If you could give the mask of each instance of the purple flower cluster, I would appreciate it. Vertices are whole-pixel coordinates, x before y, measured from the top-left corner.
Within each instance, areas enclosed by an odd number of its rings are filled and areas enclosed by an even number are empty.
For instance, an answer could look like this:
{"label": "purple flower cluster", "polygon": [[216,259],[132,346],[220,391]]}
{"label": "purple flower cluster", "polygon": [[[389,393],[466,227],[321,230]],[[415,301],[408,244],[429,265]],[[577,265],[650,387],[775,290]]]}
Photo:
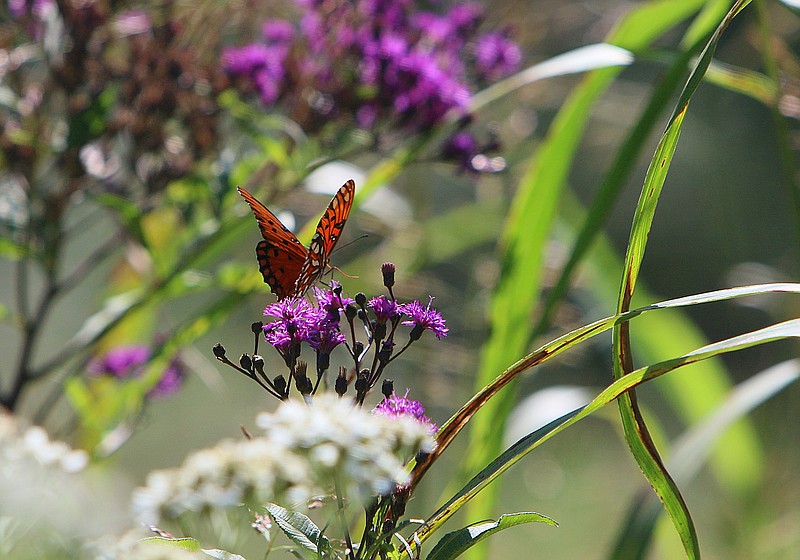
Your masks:
{"label": "purple flower cluster", "polygon": [[[111,376],[120,379],[138,378],[143,372],[145,367],[151,356],[151,348],[141,345],[117,347],[90,361],[88,368],[91,374]],[[185,368],[178,358],[174,358],[162,375],[158,383],[149,391],[147,396],[153,398],[163,398],[171,396],[179,390],[186,375]]]}
{"label": "purple flower cluster", "polygon": [[445,337],[449,330],[446,326],[445,321],[437,310],[431,307],[433,297],[431,297],[427,306],[423,307],[418,300],[413,301],[409,303],[400,305],[399,310],[402,314],[407,316],[411,319],[402,322],[403,325],[413,327],[411,334],[411,339],[418,339],[425,330],[430,330],[436,335],[437,339],[441,339]]}
{"label": "purple flower cluster", "polygon": [[520,48],[504,32],[478,33],[483,15],[481,8],[473,3],[457,4],[443,15],[417,10],[411,0],[356,0],[352,2],[312,0],[295,0],[301,13],[297,27],[285,20],[269,20],[263,25],[261,41],[238,48],[227,48],[222,55],[223,67],[243,85],[256,91],[266,106],[284,101],[290,116],[308,131],[336,117],[354,116],[359,127],[371,128],[381,123],[399,126],[413,132],[425,130],[442,122],[447,114],[465,115],[473,83],[496,79],[515,71],[521,60]]}
{"label": "purple flower cluster", "polygon": [[425,415],[425,409],[421,402],[416,400],[407,398],[409,392],[407,389],[405,395],[401,398],[395,391],[388,397],[384,398],[373,410],[374,413],[389,417],[396,417],[409,416],[413,418],[422,425],[426,426],[430,433],[433,434],[438,430],[438,426]]}

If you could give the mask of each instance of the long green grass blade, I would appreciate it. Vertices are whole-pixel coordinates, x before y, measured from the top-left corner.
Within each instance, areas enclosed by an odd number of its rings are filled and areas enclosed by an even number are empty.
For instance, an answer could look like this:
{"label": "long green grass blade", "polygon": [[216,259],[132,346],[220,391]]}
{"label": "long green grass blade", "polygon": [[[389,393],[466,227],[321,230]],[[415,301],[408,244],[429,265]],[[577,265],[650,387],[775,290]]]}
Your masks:
{"label": "long green grass blade", "polygon": [[[699,85],[711,61],[720,37],[732,19],[748,4],[750,0],[739,0],[720,24],[704,50],[684,88],[665,132],[650,163],[635,214],[628,245],[620,291],[617,312],[623,312],[629,309],[658,202],[677,144],[689,101]],[[619,408],[626,440],[639,466],[664,505],[683,543],[687,556],[692,559],[701,557],[695,528],[687,507],[676,485],[664,467],[636,403],[635,393],[631,392],[619,399]],[[614,379],[624,378],[632,369],[633,361],[628,324],[621,324],[614,329],[612,342]]]}
{"label": "long green grass blade", "polygon": [[[552,125],[545,140],[522,178],[519,191],[512,205],[513,210],[508,219],[503,240],[501,276],[491,303],[490,316],[492,332],[482,352],[477,381],[478,388],[487,384],[497,372],[505,368],[511,358],[526,352],[532,333],[529,316],[539,297],[544,250],[553,222],[563,186],[593,105],[610,85],[620,70],[616,68],[607,68],[589,74],[565,103]],[[659,1],[646,4],[631,11],[611,34],[607,42],[635,53],[670,28],[688,17],[704,4],[699,1]],[[499,453],[499,439],[495,434],[503,426],[516,398],[512,390],[488,405],[474,423],[464,473],[473,472]],[[470,515],[474,518],[488,518],[491,514],[493,497],[488,494],[470,505]]]}
{"label": "long green grass blade", "polygon": [[[735,387],[724,402],[707,418],[674,443],[672,455],[666,463],[676,482],[683,484],[692,480],[707,460],[715,442],[733,423],[784,389],[800,379],[800,360],[794,359],[774,366],[759,373]],[[663,509],[650,491],[639,492],[633,503],[623,527],[609,556],[609,560],[638,560],[644,558],[658,518]]]}
{"label": "long green grass blade", "polygon": [[471,481],[430,517],[416,534],[422,543],[445,522],[484,488],[533,450],[562,431],[620,397],[639,385],[685,366],[717,356],[763,344],[788,338],[800,338],[800,319],[793,319],[707,345],[678,357],[638,369],[616,380],[587,405],[565,415],[560,418],[522,438],[475,476]]}

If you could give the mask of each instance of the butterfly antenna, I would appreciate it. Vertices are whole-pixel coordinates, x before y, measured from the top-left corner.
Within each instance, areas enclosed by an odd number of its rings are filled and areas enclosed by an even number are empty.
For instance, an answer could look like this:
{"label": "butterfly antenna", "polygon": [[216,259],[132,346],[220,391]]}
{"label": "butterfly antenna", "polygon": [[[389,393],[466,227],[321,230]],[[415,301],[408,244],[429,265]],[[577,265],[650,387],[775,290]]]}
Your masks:
{"label": "butterfly antenna", "polygon": [[331,254],[334,254],[341,249],[343,249],[363,239],[368,238],[368,234],[362,234],[362,235],[351,241],[343,245],[337,247],[333,250]]}

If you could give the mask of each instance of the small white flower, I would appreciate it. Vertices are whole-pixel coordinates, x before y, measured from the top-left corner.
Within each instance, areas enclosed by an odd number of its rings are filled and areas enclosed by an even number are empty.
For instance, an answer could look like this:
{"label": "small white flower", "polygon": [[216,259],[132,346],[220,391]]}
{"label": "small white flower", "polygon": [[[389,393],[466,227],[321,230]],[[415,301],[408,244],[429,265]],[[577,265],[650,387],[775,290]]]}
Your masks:
{"label": "small white flower", "polygon": [[432,450],[433,440],[427,427],[409,418],[393,418],[372,414],[335,395],[323,395],[314,398],[310,405],[288,400],[273,413],[259,415],[256,423],[264,434],[249,440],[220,442],[217,446],[193,453],[180,468],[151,474],[145,486],[135,493],[133,503],[134,514],[144,523],[157,523],[161,515],[175,517],[187,511],[199,511],[205,508],[223,508],[245,502],[260,504],[271,501],[300,505],[311,496],[331,490],[335,481],[346,494],[362,500],[389,493],[407,481],[406,463],[419,450]]}

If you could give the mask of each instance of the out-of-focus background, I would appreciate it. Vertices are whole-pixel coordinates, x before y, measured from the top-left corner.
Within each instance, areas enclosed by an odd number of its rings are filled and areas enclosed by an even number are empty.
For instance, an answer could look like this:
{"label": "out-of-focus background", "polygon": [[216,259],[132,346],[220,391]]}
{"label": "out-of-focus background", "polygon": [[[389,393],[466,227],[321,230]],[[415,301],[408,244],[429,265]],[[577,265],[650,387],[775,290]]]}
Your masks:
{"label": "out-of-focus background", "polygon": [[[130,209],[97,200],[97,191],[71,198],[62,222],[69,236],[57,257],[63,275],[111,239],[108,256],[63,297],[48,304],[47,319],[30,352],[33,365],[51,362],[53,373],[26,387],[15,412],[29,419],[41,419],[54,437],[69,438],[77,420],[65,398],[51,401],[66,377],[85,376],[74,362],[59,362],[60,351],[110,297],[151,279],[152,270],[168,265],[172,248],[190,246],[181,223],[197,220],[183,212],[199,197],[191,189],[209,189],[221,213],[206,218],[237,221],[236,241],[182,272],[187,288],[177,299],[162,291],[97,345],[97,352],[121,344],[152,344],[187,326],[224,293],[235,294],[221,320],[211,320],[206,332],[180,348],[188,374],[180,391],[168,398],[151,400],[121,438],[130,437],[97,467],[124,510],[128,494],[151,470],[178,465],[191,451],[241,434],[261,411],[274,409],[278,403],[252,381],[215,361],[210,347],[221,341],[231,357],[253,350],[250,325],[275,298],[261,281],[253,249],[260,236],[247,204],[228,196],[239,180],[296,229],[317,220],[335,189],[351,176],[359,188],[370,170],[398,145],[371,146],[317,168],[310,178],[294,181],[304,173],[265,171],[259,167],[275,152],[254,150],[233,104],[221,106],[206,153],[201,142],[169,197],[148,198],[147,192],[118,191],[138,204],[165,204],[139,211],[153,218],[137,225],[164,255],[159,263],[118,226]],[[404,300],[434,298],[450,329],[446,340],[426,336],[386,372],[398,389],[423,402],[431,419],[441,424],[475,393],[482,346],[491,332],[488,310],[501,267],[503,226],[518,187],[565,101],[585,77],[581,73],[538,81],[500,98],[475,113],[473,130],[497,137],[503,170],[496,173],[465,173],[430,151],[359,200],[331,261],[347,293],[384,294],[379,267],[385,260],[397,264],[396,296]],[[715,61],[763,73],[760,14],[767,19],[784,89],[778,126],[772,108],[755,98],[706,81],[692,100],[647,246],[638,305],[738,285],[797,279],[799,268],[798,212],[785,178],[787,165],[796,179],[798,98],[800,87],[797,16],[780,2],[766,2],[758,10],[752,6],[735,19],[721,41]],[[536,511],[558,520],[559,529],[536,524],[513,528],[490,540],[490,558],[608,558],[632,501],[647,487],[622,438],[616,407],[612,406],[553,439],[512,468],[500,481],[494,515],[509,511]],[[695,521],[705,559],[797,559],[800,549],[800,430],[800,392],[792,386],[747,415],[757,454],[744,458],[739,486],[721,483],[714,468],[706,467],[681,487]],[[544,294],[551,287],[569,251],[585,207],[590,206],[607,170],[671,61],[691,19],[660,36],[647,52],[622,71],[593,109],[569,175],[545,257]],[[645,2],[484,1],[486,29],[506,29],[521,48],[522,68],[582,46],[603,41],[626,14]],[[582,266],[549,328],[529,348],[613,312],[620,270],[595,267],[620,265],[647,165],[668,116],[669,108],[644,147],[595,247],[598,258]],[[517,404],[507,425],[492,435],[506,446],[544,422],[583,403],[611,381],[610,335],[601,335],[527,375],[519,382]],[[164,43],[176,49],[190,44],[199,64],[215,64],[224,45],[243,45],[257,36],[264,18],[291,17],[292,5],[239,2],[176,3],[171,17],[180,22],[180,41]],[[685,313],[705,340],[714,341],[799,315],[800,303],[790,296],[763,296],[689,308]],[[0,386],[7,392],[25,340],[14,314],[20,296],[35,301],[47,286],[39,265],[31,265],[20,283],[17,255],[7,252],[0,266],[0,294],[4,315],[0,328]],[[409,516],[425,518],[457,489],[468,441],[463,434],[438,462],[409,505]],[[671,443],[691,427],[657,380],[639,389],[640,405],[659,427],[657,437],[669,460]],[[795,343],[780,342],[729,355],[721,363],[735,385],[798,353]],[[0,24],[4,88],[19,90],[21,73],[9,70],[19,20],[10,11]],[[679,558],[680,543],[666,520],[662,520],[650,558]],[[19,171],[14,150],[6,149],[0,172],[6,217],[15,192],[10,177]],[[147,84],[144,69],[114,68],[114,53],[105,53],[112,71],[130,72],[142,88],[170,89],[165,83]],[[104,145],[98,166],[132,147],[124,140]],[[281,373],[282,359],[261,342],[267,372]],[[227,267],[246,278],[224,287],[213,285]],[[680,332],[665,333],[679,352],[693,349]],[[649,347],[636,357],[640,365],[668,357]],[[61,188],[39,167],[44,192]],[[649,328],[647,318],[632,323],[633,337]],[[236,167],[235,157],[250,158],[252,174]],[[692,366],[670,375],[691,384]],[[779,134],[790,140],[789,162],[782,156]],[[135,8],[166,14],[146,4]],[[128,95],[123,86],[107,95]],[[477,519],[459,518],[452,528]],[[507,355],[509,365],[522,356]]]}

